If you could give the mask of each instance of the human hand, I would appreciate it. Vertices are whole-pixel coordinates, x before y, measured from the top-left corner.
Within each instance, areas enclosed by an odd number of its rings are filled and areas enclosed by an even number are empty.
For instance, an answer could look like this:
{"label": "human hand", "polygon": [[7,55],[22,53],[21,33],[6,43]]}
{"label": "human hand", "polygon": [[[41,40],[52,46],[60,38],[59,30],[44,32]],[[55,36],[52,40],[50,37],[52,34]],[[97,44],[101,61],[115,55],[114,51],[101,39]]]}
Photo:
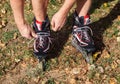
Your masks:
{"label": "human hand", "polygon": [[52,28],[53,31],[57,31],[61,29],[64,25],[66,20],[67,14],[65,14],[62,12],[58,11],[52,18],[51,22]]}
{"label": "human hand", "polygon": [[34,31],[30,26],[29,24],[25,23],[23,24],[17,25],[20,33],[22,36],[28,39],[35,38],[37,38],[37,36]]}

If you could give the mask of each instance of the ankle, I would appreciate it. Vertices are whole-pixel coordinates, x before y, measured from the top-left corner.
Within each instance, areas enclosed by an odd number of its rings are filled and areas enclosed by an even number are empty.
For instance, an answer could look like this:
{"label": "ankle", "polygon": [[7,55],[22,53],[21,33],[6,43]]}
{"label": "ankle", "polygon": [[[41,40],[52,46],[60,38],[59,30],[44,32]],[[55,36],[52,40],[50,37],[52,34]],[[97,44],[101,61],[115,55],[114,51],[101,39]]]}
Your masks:
{"label": "ankle", "polygon": [[82,25],[80,26],[89,25],[91,21],[90,18],[91,17],[87,14],[82,16],[83,15],[79,16],[76,10],[74,13],[74,18],[75,18],[79,19],[78,20],[78,21],[75,19],[75,24],[76,22],[76,20],[78,24],[79,23]]}
{"label": "ankle", "polygon": [[45,14],[41,15],[35,15],[36,20],[42,22],[45,20],[47,15]]}

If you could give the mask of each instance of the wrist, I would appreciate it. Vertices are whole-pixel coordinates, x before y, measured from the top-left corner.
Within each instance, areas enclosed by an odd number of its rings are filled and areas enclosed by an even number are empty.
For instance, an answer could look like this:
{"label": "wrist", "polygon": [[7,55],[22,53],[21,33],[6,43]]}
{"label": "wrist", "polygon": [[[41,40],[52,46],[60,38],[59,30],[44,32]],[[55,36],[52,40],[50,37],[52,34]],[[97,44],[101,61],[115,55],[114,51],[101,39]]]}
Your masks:
{"label": "wrist", "polygon": [[15,21],[17,26],[25,25],[26,24],[25,20],[17,20],[19,21]]}
{"label": "wrist", "polygon": [[65,1],[61,8],[60,9],[61,13],[62,13],[67,15],[74,4],[75,2],[75,0],[68,1],[70,0],[65,0]]}
{"label": "wrist", "polygon": [[28,24],[24,21],[20,21],[22,22],[16,22],[16,24],[19,30],[23,30],[25,28],[23,27],[27,25]]}
{"label": "wrist", "polygon": [[58,12],[60,13],[58,14],[61,14],[65,16],[67,16],[69,12],[69,10],[62,7]]}

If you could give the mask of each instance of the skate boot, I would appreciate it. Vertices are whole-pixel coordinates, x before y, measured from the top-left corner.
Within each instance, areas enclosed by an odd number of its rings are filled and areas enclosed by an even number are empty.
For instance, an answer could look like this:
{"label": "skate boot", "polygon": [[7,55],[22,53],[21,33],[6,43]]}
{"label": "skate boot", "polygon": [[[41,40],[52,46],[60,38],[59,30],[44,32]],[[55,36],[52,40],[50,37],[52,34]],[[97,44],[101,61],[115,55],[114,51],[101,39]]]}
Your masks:
{"label": "skate boot", "polygon": [[45,60],[50,49],[51,44],[50,31],[50,23],[48,17],[46,17],[45,21],[41,22],[37,21],[38,20],[34,19],[33,24],[33,28],[35,32],[38,36],[39,37],[35,39],[34,42],[34,54],[38,59],[42,70],[43,69],[44,71],[45,65]]}
{"label": "skate boot", "polygon": [[81,53],[85,59],[87,63],[92,64],[93,62],[93,60],[92,55],[94,51],[95,53],[95,48],[93,38],[92,40],[92,36],[93,34],[91,29],[88,25],[90,22],[89,16],[83,16],[79,17],[76,11],[74,14],[73,32],[71,33],[73,33],[72,44],[80,53],[81,51]]}

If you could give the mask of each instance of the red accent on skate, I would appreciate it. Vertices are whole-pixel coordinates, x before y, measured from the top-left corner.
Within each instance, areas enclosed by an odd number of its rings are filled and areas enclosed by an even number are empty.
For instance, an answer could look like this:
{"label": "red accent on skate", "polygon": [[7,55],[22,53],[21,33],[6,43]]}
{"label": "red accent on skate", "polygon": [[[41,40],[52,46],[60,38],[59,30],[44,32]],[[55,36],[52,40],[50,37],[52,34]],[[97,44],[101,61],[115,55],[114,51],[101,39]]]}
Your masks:
{"label": "red accent on skate", "polygon": [[84,16],[85,19],[90,17],[88,16],[90,15],[88,15]]}
{"label": "red accent on skate", "polygon": [[81,34],[77,34],[78,38],[81,39]]}
{"label": "red accent on skate", "polygon": [[90,17],[91,16],[87,15],[85,16],[84,17],[84,24],[85,26],[86,22]]}
{"label": "red accent on skate", "polygon": [[36,23],[42,25],[42,22],[37,20],[36,19]]}
{"label": "red accent on skate", "polygon": [[43,30],[42,29],[42,27],[41,27],[43,22],[36,20],[36,24],[39,31]]}

